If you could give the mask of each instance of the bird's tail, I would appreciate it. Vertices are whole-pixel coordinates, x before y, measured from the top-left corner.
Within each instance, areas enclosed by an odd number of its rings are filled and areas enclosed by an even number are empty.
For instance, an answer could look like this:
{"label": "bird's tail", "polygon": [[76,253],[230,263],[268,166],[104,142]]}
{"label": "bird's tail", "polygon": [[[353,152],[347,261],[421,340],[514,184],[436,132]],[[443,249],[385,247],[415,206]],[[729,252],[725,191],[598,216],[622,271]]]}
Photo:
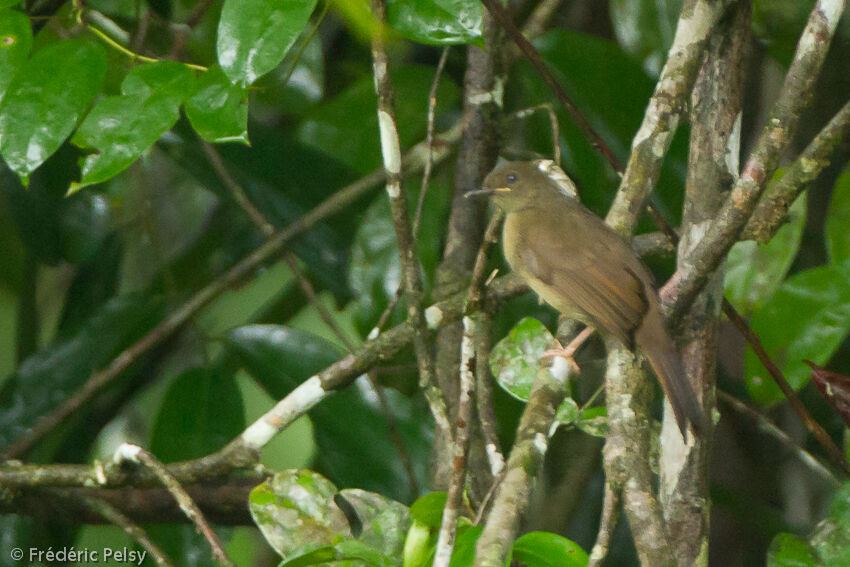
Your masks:
{"label": "bird's tail", "polygon": [[694,431],[698,436],[705,428],[705,421],[701,407],[687,377],[679,354],[665,327],[663,318],[657,305],[650,307],[646,313],[642,323],[635,333],[635,340],[649,361],[667,398],[671,403],[678,426],[684,439],[686,436],[687,422],[691,423]]}

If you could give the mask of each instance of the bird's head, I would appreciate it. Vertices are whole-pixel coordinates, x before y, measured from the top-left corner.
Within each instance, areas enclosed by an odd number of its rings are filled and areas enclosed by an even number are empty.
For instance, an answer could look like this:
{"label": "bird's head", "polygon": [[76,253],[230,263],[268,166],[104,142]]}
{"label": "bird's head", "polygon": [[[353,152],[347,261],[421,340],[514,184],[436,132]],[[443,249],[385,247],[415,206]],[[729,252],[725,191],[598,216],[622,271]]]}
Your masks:
{"label": "bird's head", "polygon": [[489,195],[494,203],[506,212],[510,212],[535,207],[544,207],[547,200],[553,198],[577,198],[575,186],[562,170],[549,160],[539,160],[535,161],[527,161],[507,162],[493,170],[483,181],[481,190],[468,193],[467,195]]}

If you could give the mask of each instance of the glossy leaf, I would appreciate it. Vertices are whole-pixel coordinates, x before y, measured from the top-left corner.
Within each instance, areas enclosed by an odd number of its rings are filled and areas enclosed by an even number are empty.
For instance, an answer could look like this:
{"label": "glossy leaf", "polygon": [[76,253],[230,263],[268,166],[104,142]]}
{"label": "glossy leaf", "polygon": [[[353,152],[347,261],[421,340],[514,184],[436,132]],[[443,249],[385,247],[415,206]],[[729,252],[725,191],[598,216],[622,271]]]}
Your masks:
{"label": "glossy leaf", "polygon": [[271,546],[284,557],[299,556],[329,545],[333,540],[348,536],[350,532],[348,523],[344,514],[332,500],[338,489],[331,482],[317,473],[306,470],[289,470],[278,473],[252,490],[249,499],[249,508],[255,522]]}
{"label": "glossy leaf", "polygon": [[162,307],[159,302],[143,296],[123,296],[112,299],[96,312],[83,324],[66,335],[61,335],[49,346],[41,350],[24,361],[15,374],[5,381],[0,392],[0,448],[5,446],[34,424],[37,419],[61,403],[87,380],[93,371],[104,367],[125,348],[140,338],[160,320]]}
{"label": "glossy leaf", "polygon": [[32,172],[57,150],[65,138],[69,136],[99,91],[106,71],[106,59],[103,48],[98,44],[81,38],[53,43],[35,53],[14,77],[0,103],[0,154],[11,169],[21,177],[25,184]]}
{"label": "glossy leaf", "polygon": [[741,313],[750,313],[771,297],[782,283],[796,256],[800,245],[806,218],[806,201],[804,193],[792,206],[789,211],[789,222],[781,228],[766,245],[753,241],[744,241],[736,243],[731,249],[727,258],[724,285],[727,298]]}
{"label": "glossy leaf", "polygon": [[[376,491],[403,501],[411,498],[410,484],[375,393],[367,381],[361,379],[354,385],[335,393],[310,410],[309,414],[316,427],[315,433],[321,467],[333,481],[346,486],[354,486]],[[271,325],[251,325],[236,329],[228,335],[226,344],[247,369],[274,398],[281,399],[300,383],[340,358],[343,354],[330,343],[306,331]],[[426,413],[421,406],[395,391],[385,388],[384,393],[392,412],[396,427],[407,448],[418,481],[423,481],[428,471],[429,436]]]}
{"label": "glossy leaf", "polygon": [[850,260],[850,219],[850,170],[839,177],[834,186],[830,203],[827,213],[825,229],[826,237],[826,246],[831,262],[838,263]]}
{"label": "glossy leaf", "polygon": [[477,0],[388,0],[387,5],[387,24],[406,37],[421,43],[436,45],[466,44],[471,43],[483,47],[483,5]]}
{"label": "glossy leaf", "polygon": [[589,558],[587,554],[579,545],[564,537],[553,533],[537,531],[524,534],[515,541],[512,550],[512,559],[530,567],[583,567],[587,565]]}
{"label": "glossy leaf", "polygon": [[[279,112],[300,117],[306,110],[321,101],[325,92],[325,65],[320,34],[316,35],[299,53],[297,49],[291,51],[282,63],[255,83],[256,91],[252,93],[251,104],[260,108],[267,106]],[[298,57],[293,70],[292,64]]]}
{"label": "glossy leaf", "polygon": [[806,542],[794,535],[789,533],[780,533],[773,538],[767,553],[767,567],[824,567],[824,564],[817,555],[816,551]]}
{"label": "glossy leaf", "polygon": [[658,75],[667,57],[667,51],[672,43],[675,32],[682,1],[678,0],[660,3],[655,0],[613,0],[610,4],[611,22],[620,45],[629,53],[641,61],[644,69],[652,76]]}
{"label": "glossy leaf", "polygon": [[234,438],[244,429],[245,421],[241,395],[232,373],[213,367],[204,367],[185,370],[170,385],[162,401],[155,421],[151,439],[151,450],[163,463],[199,458],[217,451]]}
{"label": "glossy leaf", "polygon": [[[303,143],[327,154],[362,174],[369,173],[381,165],[381,158],[376,109],[376,98],[372,77],[363,77],[333,99],[309,112],[297,130],[297,138]],[[426,129],[427,99],[433,77],[433,68],[420,66],[406,66],[392,70],[396,117],[402,149],[406,149],[423,138]],[[437,94],[437,117],[443,112],[454,107],[458,97],[458,88],[444,76],[440,82]]]}
{"label": "glossy leaf", "polygon": [[527,317],[518,322],[507,336],[497,343],[492,350],[490,358],[491,371],[501,387],[516,398],[522,401],[528,401],[540,364],[540,358],[545,351],[553,347],[555,343],[554,337],[542,323],[535,319]]}
{"label": "glossy leaf", "polygon": [[187,100],[185,107],[186,114],[193,127],[204,140],[215,143],[230,142],[248,142],[247,126],[248,112],[247,90],[243,87],[233,85],[218,66],[214,66],[199,78],[197,90],[193,96]]}
{"label": "glossy leaf", "polygon": [[360,490],[346,490],[338,492],[332,483],[315,472],[303,470],[282,471],[253,490],[250,497],[249,506],[256,523],[269,543],[284,559],[281,565],[296,566],[315,565],[334,560],[363,560],[377,567],[398,565],[392,558],[400,556],[404,535],[409,524],[408,512],[404,506],[381,495]]}
{"label": "glossy leaf", "polygon": [[401,282],[401,265],[396,236],[390,213],[388,200],[380,197],[369,207],[353,237],[349,275],[349,284],[354,293],[355,309],[355,323],[360,334],[365,337],[372,329],[398,289]]}
{"label": "glossy leaf", "polygon": [[0,3],[0,99],[1,99],[17,70],[26,59],[31,49],[33,40],[29,18],[21,12],[5,9]]}
{"label": "glossy leaf", "polygon": [[[762,341],[767,352],[782,371],[793,388],[798,390],[808,382],[810,371],[803,361],[807,359],[821,365],[826,363],[847,335],[850,328],[850,288],[847,284],[850,279],[850,261],[840,264],[817,267],[790,277],[774,295],[754,314],[751,325]],[[783,399],[782,394],[752,351],[748,350],[745,359],[746,380],[749,392],[753,399],[763,404],[773,404]]]}
{"label": "glossy leaf", "polygon": [[233,83],[238,83],[244,86],[249,85],[278,65],[304,28],[316,4],[316,0],[289,0],[282,2],[271,0],[225,0],[219,22],[217,42],[218,61],[224,72]]}
{"label": "glossy leaf", "polygon": [[186,66],[175,62],[156,62],[139,66],[130,71],[122,83],[122,95],[107,97],[100,101],[84,120],[72,141],[80,147],[95,150],[81,163],[82,177],[79,183],[72,186],[71,193],[85,186],[105,181],[127,168],[177,122],[180,104],[192,93],[194,84],[194,72]]}

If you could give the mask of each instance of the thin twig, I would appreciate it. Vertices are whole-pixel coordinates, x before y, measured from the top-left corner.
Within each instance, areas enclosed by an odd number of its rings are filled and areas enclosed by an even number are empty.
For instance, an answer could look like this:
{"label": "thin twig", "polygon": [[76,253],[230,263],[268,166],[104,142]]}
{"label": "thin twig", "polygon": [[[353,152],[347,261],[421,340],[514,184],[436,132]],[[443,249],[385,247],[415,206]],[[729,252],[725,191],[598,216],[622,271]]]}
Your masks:
{"label": "thin twig", "polygon": [[754,421],[760,430],[774,438],[793,452],[801,462],[831,484],[837,486],[840,482],[836,475],[817,458],[798,444],[787,434],[773,423],[765,416],[733,396],[721,390],[717,390],[717,397],[736,411],[745,415]]}
{"label": "thin twig", "polygon": [[621,491],[615,491],[606,481],[604,486],[603,507],[596,539],[589,558],[588,567],[600,567],[604,562],[609,550],[614,531],[620,519],[620,505]]}
{"label": "thin twig", "polygon": [[446,505],[443,510],[442,521],[437,543],[433,567],[448,567],[452,554],[456,533],[457,524],[467,472],[467,455],[469,448],[474,406],[476,398],[476,381],[475,372],[477,367],[475,347],[481,332],[481,318],[476,314],[480,311],[487,260],[487,249],[501,227],[503,216],[498,212],[492,217],[477,255],[464,309],[459,376],[459,395],[453,443],[453,464]]}
{"label": "thin twig", "polygon": [[[400,142],[394,113],[393,92],[388,70],[388,62],[382,34],[377,32],[372,38],[371,44],[375,89],[378,98],[377,111],[384,170],[387,179],[386,187],[399,249],[409,319],[417,331],[413,339],[414,349],[418,361],[420,385],[424,392],[437,427],[449,436],[451,429],[445,402],[437,385],[434,356],[427,341],[427,327],[422,310],[423,288],[408,210],[407,197],[402,185],[402,166]],[[382,25],[385,20],[385,6],[383,0],[372,0],[371,7],[376,21]]]}
{"label": "thin twig", "polygon": [[175,477],[148,451],[138,446],[130,444],[124,444],[116,451],[115,458],[117,463],[131,462],[143,465],[153,472],[174,497],[180,507],[186,515],[195,525],[197,530],[206,540],[211,548],[214,559],[223,567],[235,567],[235,563],[230,559],[223,547],[219,538],[207,521],[203,514]]}
{"label": "thin twig", "polygon": [[[414,246],[418,239],[424,205],[424,201],[430,182],[431,171],[433,166],[432,150],[435,114],[439,81],[446,62],[450,47],[446,46],[441,54],[429,94],[428,101],[427,122],[425,144],[426,148],[426,159],[413,224],[413,234]],[[393,296],[380,316],[375,326],[370,332],[368,336],[373,338],[381,331],[393,312],[404,291],[404,284],[402,280],[398,286]]]}
{"label": "thin twig", "polygon": [[787,381],[781,371],[765,351],[760,338],[752,330],[741,316],[728,301],[724,299],[723,308],[724,312],[747,341],[762,364],[768,371],[802,422],[824,448],[832,461],[837,466],[846,474],[850,474],[850,466],[840,449],[825,430],[811,415],[796,393]]}
{"label": "thin twig", "polygon": [[82,497],[81,500],[84,505],[92,511],[101,516],[107,521],[119,527],[145,550],[159,567],[170,567],[174,564],[161,549],[154,543],[143,529],[124,514],[117,510],[110,504],[95,497]]}
{"label": "thin twig", "polygon": [[428,149],[414,218],[412,231],[414,243],[417,241],[419,233],[425,198],[428,190],[433,165],[432,150],[437,99],[437,93],[440,79],[445,66],[450,49],[450,46],[445,46],[439,59],[428,97],[428,103],[426,133],[425,144]]}

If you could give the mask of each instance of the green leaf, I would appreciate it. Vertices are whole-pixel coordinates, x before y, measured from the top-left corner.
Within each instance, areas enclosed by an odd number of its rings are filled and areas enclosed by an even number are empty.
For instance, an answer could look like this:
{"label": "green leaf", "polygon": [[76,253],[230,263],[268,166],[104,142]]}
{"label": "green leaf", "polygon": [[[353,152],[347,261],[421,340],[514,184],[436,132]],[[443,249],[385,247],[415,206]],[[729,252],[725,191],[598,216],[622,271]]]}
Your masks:
{"label": "green leaf", "polygon": [[565,425],[574,425],[582,416],[582,412],[577,403],[573,398],[567,396],[556,411],[555,422],[558,426]]}
{"label": "green leaf", "polygon": [[577,544],[557,534],[546,532],[529,532],[518,538],[514,543],[512,550],[512,560],[520,562],[528,567],[583,567],[587,565],[589,559],[587,553]]}
{"label": "green leaf", "polygon": [[848,228],[850,224],[850,171],[842,174],[837,180],[834,186],[825,224],[826,240],[826,248],[832,263],[839,263],[850,260],[850,232]]}
{"label": "green leaf", "polygon": [[403,558],[403,567],[427,567],[431,565],[435,549],[436,538],[435,531],[419,521],[414,520],[409,529],[404,543]]}
{"label": "green leaf", "polygon": [[817,525],[810,539],[810,543],[816,550],[818,555],[826,566],[850,564],[850,483],[844,482],[834,495],[830,505],[828,517]]}
{"label": "green leaf", "polygon": [[198,81],[198,91],[186,102],[185,111],[193,127],[204,140],[215,143],[230,142],[248,142],[247,128],[248,110],[247,92],[244,87],[233,85],[218,66],[212,66]]}
{"label": "green leaf", "polygon": [[458,533],[449,567],[473,567],[475,558],[476,546],[478,540],[484,528],[483,526],[458,526]]}
{"label": "green leaf", "polygon": [[104,195],[90,194],[83,194],[64,199],[59,227],[63,258],[73,263],[81,263],[90,260],[101,246],[109,231],[109,203]]}
{"label": "green leaf", "polygon": [[510,394],[521,401],[527,401],[536,378],[540,363],[540,358],[545,351],[553,346],[555,342],[554,337],[540,321],[527,317],[516,324],[506,337],[497,343],[491,352],[490,361],[491,371],[502,388]]}
{"label": "green leaf", "polygon": [[[316,427],[315,433],[321,467],[333,481],[346,486],[356,486],[375,491],[405,501],[411,498],[410,483],[394,442],[389,433],[389,426],[370,384],[364,380],[354,386],[335,393],[310,410],[309,414]],[[343,354],[330,343],[308,332],[274,325],[251,325],[236,329],[229,334],[225,344],[239,359],[248,371],[276,399],[282,398],[303,381],[340,358]],[[424,481],[429,467],[430,437],[425,409],[396,391],[385,389],[383,393],[391,410],[395,426],[406,447],[418,481]]]}
{"label": "green leaf", "polygon": [[1,99],[17,70],[26,59],[32,46],[33,39],[29,20],[25,14],[13,10],[1,9],[5,7],[0,2],[0,99]]}
{"label": "green leaf", "polygon": [[142,65],[131,70],[122,83],[122,95],[107,97],[100,101],[86,118],[72,139],[74,143],[82,148],[90,148],[96,151],[81,163],[82,180],[71,187],[71,193],[91,184],[103,182],[124,170],[176,123],[181,103],[192,93],[194,84],[194,72],[187,66],[174,62],[156,62]]}
{"label": "green leaf", "polygon": [[578,429],[590,435],[601,438],[605,438],[608,434],[607,408],[603,406],[588,408],[582,411],[581,417],[577,424]]}
{"label": "green leaf", "polygon": [[[333,99],[309,111],[297,131],[297,138],[303,143],[327,154],[362,174],[370,172],[381,165],[381,158],[373,78],[364,76]],[[434,73],[432,67],[416,66],[405,66],[392,70],[396,117],[402,149],[422,140],[426,129],[427,100]],[[454,108],[458,97],[458,88],[444,76],[438,87],[436,112],[438,117],[443,113]]]}
{"label": "green leaf", "polygon": [[345,489],[338,493],[335,500],[338,506],[343,506],[342,501],[348,506],[354,514],[361,530],[357,541],[389,557],[398,557],[402,556],[405,536],[411,522],[410,513],[405,505],[379,494],[358,489]]}
{"label": "green leaf", "polygon": [[668,50],[673,40],[679,15],[682,5],[682,0],[660,3],[655,0],[613,0],[609,6],[611,13],[611,22],[620,45],[628,52],[640,60],[645,70],[652,76],[657,76],[666,60]]}
{"label": "green leaf", "polygon": [[727,298],[741,313],[750,313],[769,299],[781,284],[797,253],[801,241],[806,218],[806,199],[804,194],[794,202],[789,211],[789,222],[781,228],[766,245],[753,241],[744,241],[736,243],[729,252],[724,279],[724,285]]}
{"label": "green leaf", "polygon": [[[820,567],[825,564],[818,558],[817,553],[809,544],[790,533],[779,533],[773,539],[769,547],[767,554],[767,567]],[[829,565],[839,565],[837,563]]]}
{"label": "green leaf", "polygon": [[88,379],[93,371],[104,367],[117,355],[149,331],[160,319],[163,309],[159,302],[144,296],[120,296],[109,301],[82,325],[58,337],[52,344],[26,359],[14,374],[4,382],[0,394],[0,448],[4,447],[33,425],[37,419],[59,405]]}
{"label": "green leaf", "polygon": [[20,4],[22,0],[0,0],[0,8],[5,8],[15,6],[18,4]]}
{"label": "green leaf", "polygon": [[475,44],[483,47],[483,5],[477,0],[387,0],[387,24],[403,35],[417,42],[434,45]]}
{"label": "green leaf", "polygon": [[[850,260],[841,264],[822,266],[805,271],[790,277],[774,295],[754,314],[751,325],[753,329],[761,339],[766,351],[783,372],[790,385],[797,391],[810,379],[810,369],[802,361],[806,358],[821,366],[826,363],[847,335],[850,327],[850,288],[847,284],[850,279]],[[763,404],[772,404],[782,400],[783,396],[753,352],[748,349],[745,359],[745,367],[748,390],[753,399]]]}
{"label": "green leaf", "polygon": [[[353,237],[350,266],[348,277],[350,287],[354,293],[355,311],[355,324],[361,336],[366,336],[371,330],[396,293],[401,281],[401,265],[396,235],[390,212],[389,204],[387,198],[378,198],[369,207]],[[398,322],[399,317],[395,317],[393,322]],[[397,305],[396,314],[400,312]]]}
{"label": "green leaf", "polygon": [[443,510],[447,500],[447,492],[431,492],[417,499],[410,507],[410,515],[417,521],[430,528],[437,528],[441,525]]}
{"label": "green leaf", "polygon": [[217,451],[241,432],[245,424],[241,395],[232,373],[216,368],[194,368],[182,372],[170,385],[163,399],[155,421],[151,439],[151,450],[163,463],[199,458]]}
{"label": "green leaf", "polygon": [[288,0],[284,2],[272,0],[225,0],[219,22],[217,44],[218,60],[224,72],[233,82],[248,85],[273,69],[279,64],[307,23],[317,0]]}
{"label": "green leaf", "polygon": [[406,507],[382,495],[354,489],[338,492],[331,482],[315,472],[303,470],[290,470],[278,473],[251,492],[249,506],[252,516],[269,543],[284,559],[283,565],[292,567],[321,564],[328,561],[362,560],[377,567],[398,565],[397,561],[390,558],[400,556],[404,535],[410,522]]}
{"label": "green leaf", "polygon": [[0,153],[10,168],[21,177],[25,185],[33,171],[58,149],[64,139],[69,135],[100,89],[106,70],[106,59],[104,51],[100,45],[84,39],[74,39],[53,43],[38,51],[13,78],[0,104]]}
{"label": "green leaf", "polygon": [[249,508],[255,522],[271,546],[282,556],[288,558],[297,557],[327,546],[343,537],[350,537],[350,529],[345,516],[332,500],[338,489],[331,482],[317,473],[307,470],[289,470],[278,473],[252,490],[249,499]]}
{"label": "green leaf", "polygon": [[[258,80],[254,85],[256,89],[252,94],[251,107],[267,105],[279,112],[300,117],[306,110],[322,100],[325,90],[325,65],[320,33],[318,34],[299,52],[292,49],[281,65],[277,66],[274,70]],[[297,55],[297,61],[293,70],[292,65]]]}

